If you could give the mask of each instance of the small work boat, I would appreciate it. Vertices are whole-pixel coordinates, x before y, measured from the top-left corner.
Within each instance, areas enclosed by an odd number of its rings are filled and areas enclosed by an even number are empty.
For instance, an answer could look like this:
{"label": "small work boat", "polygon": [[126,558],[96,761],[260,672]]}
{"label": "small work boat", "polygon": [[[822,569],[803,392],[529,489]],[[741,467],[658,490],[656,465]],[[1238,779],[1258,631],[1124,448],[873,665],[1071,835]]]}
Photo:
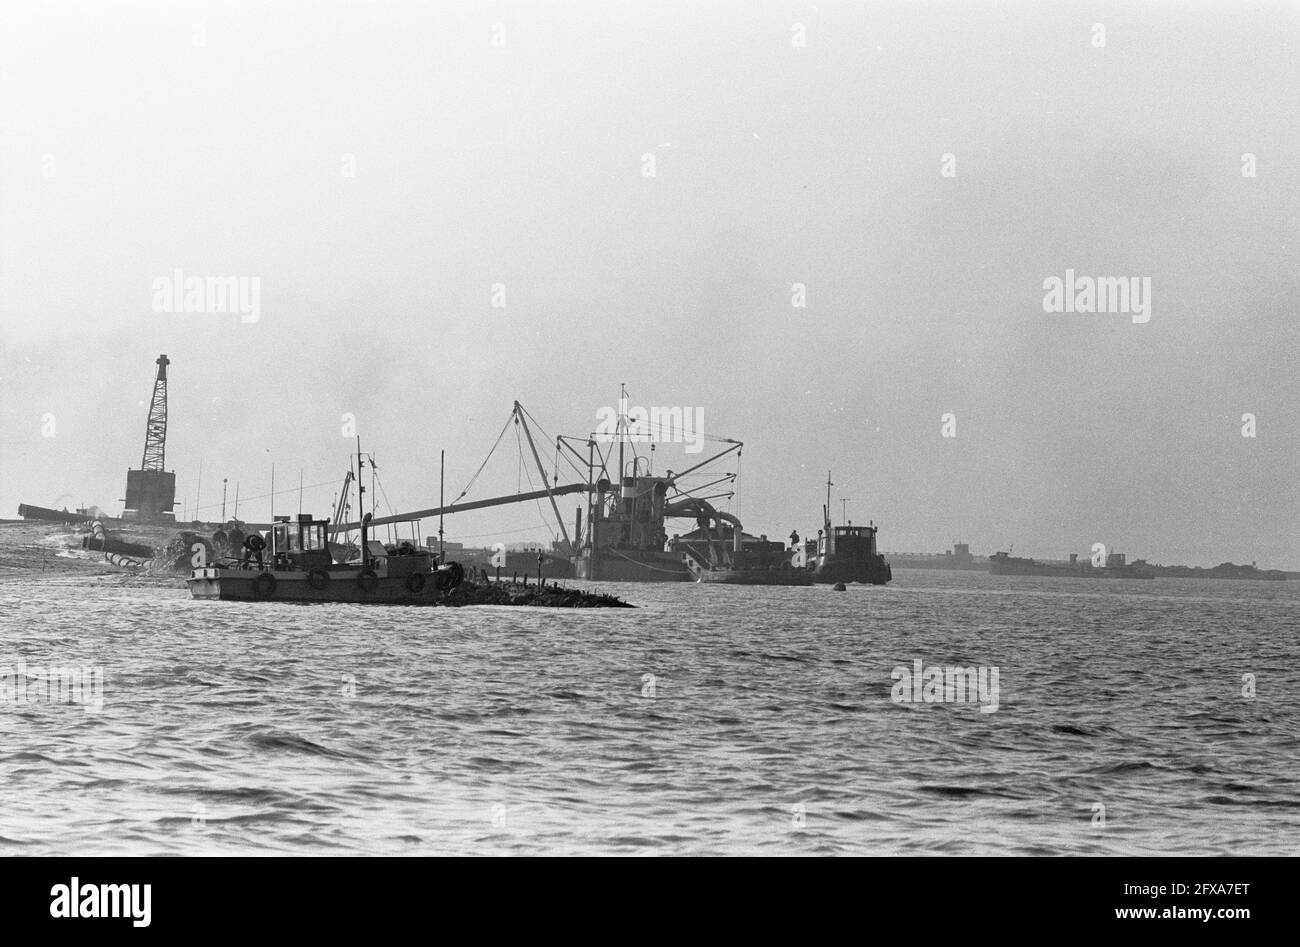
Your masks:
{"label": "small work boat", "polygon": [[336,563],[327,541],[328,520],[318,520],[300,513],[295,521],[286,516],[276,517],[270,533],[269,559],[254,563],[248,554],[240,559],[225,559],[194,569],[186,582],[194,599],[411,605],[434,605],[464,580],[464,569],[457,563],[438,563],[432,553],[407,543],[389,548],[368,536],[371,513],[364,516],[361,529],[361,559],[357,562]]}

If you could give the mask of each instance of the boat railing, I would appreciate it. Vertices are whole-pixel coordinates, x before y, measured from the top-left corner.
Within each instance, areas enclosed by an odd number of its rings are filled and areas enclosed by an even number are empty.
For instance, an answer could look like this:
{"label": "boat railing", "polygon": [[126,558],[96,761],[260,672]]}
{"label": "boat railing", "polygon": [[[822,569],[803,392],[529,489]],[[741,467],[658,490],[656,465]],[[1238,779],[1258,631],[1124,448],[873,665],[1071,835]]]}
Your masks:
{"label": "boat railing", "polygon": [[212,564],[215,568],[231,569],[239,571],[270,571],[274,563],[269,557],[262,562],[251,559],[246,562],[241,556],[221,556],[216,558]]}
{"label": "boat railing", "polygon": [[[260,563],[253,558],[245,562],[241,556],[219,556],[208,566],[233,571],[252,571],[263,572],[286,571],[299,571],[299,567],[286,560],[277,562],[273,557],[267,557]],[[357,567],[358,562],[346,563],[332,562],[329,568],[334,569],[352,567]]]}

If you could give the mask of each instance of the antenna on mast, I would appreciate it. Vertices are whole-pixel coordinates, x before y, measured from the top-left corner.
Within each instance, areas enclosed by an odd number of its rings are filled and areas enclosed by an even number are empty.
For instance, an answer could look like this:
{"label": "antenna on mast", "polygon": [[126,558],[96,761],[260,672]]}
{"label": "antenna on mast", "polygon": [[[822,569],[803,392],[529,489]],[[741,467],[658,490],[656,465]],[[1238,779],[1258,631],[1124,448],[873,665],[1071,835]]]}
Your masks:
{"label": "antenna on mast", "polygon": [[618,425],[619,437],[619,459],[617,488],[621,496],[622,484],[624,473],[624,442],[627,436],[626,419],[626,396],[625,383],[621,383],[620,390]]}

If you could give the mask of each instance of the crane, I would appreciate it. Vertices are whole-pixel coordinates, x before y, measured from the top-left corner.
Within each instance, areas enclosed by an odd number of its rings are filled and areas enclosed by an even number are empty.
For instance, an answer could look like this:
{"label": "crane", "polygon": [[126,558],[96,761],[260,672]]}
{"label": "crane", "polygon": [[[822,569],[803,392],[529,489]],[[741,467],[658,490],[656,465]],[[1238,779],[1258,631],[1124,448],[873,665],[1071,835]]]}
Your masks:
{"label": "crane", "polygon": [[175,491],[175,474],[165,470],[165,454],[167,419],[167,366],[171,363],[166,354],[161,354],[154,364],[158,365],[146,426],[145,442],[140,469],[128,470],[123,520],[158,523],[174,523]]}
{"label": "crane", "polygon": [[350,465],[340,492],[335,510],[329,539],[331,543],[336,541],[343,524],[343,518],[350,508],[349,495],[349,488],[355,477]]}
{"label": "crane", "polygon": [[158,368],[146,428],[145,443],[140,470],[158,472],[164,471],[166,429],[167,425],[167,366],[171,361],[163,353],[156,361]]}

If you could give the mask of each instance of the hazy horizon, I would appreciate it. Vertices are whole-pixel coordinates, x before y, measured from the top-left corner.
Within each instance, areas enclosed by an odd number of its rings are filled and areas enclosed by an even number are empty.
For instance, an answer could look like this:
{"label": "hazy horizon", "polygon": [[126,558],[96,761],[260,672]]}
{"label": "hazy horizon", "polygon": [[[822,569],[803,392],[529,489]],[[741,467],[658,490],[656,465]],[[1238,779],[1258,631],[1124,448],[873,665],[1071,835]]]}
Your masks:
{"label": "hazy horizon", "polygon": [[[16,517],[18,503],[121,512],[126,470],[139,465],[156,357],[170,357],[167,462],[188,512],[199,504],[216,519],[224,476],[245,520],[264,520],[274,462],[278,512],[296,512],[301,469],[305,510],[325,516],[354,450],[345,415],[379,464],[382,513],[437,505],[439,450],[446,450],[449,501],[474,474],[518,399],[551,434],[587,435],[626,382],[631,404],[701,409],[706,435],[743,440],[742,495],[728,506],[754,535],[816,534],[831,469],[834,517],[878,524],[882,550],[936,552],[965,541],[975,550],[1059,559],[1097,543],[1150,562],[1300,569],[1297,225],[1300,221],[1300,7],[1293,3],[486,4],[480,11],[402,3],[42,4],[19,0],[0,13],[0,518]],[[1046,313],[1044,280],[1077,276],[1151,279],[1150,321],[1120,313]],[[155,281],[184,275],[258,279],[258,315],[155,312]],[[558,531],[545,501],[449,517],[448,541],[549,541]],[[510,431],[469,500],[531,489]],[[657,471],[708,457],[662,444]],[[549,470],[555,443],[537,439]],[[575,500],[559,503],[571,529]]]}

